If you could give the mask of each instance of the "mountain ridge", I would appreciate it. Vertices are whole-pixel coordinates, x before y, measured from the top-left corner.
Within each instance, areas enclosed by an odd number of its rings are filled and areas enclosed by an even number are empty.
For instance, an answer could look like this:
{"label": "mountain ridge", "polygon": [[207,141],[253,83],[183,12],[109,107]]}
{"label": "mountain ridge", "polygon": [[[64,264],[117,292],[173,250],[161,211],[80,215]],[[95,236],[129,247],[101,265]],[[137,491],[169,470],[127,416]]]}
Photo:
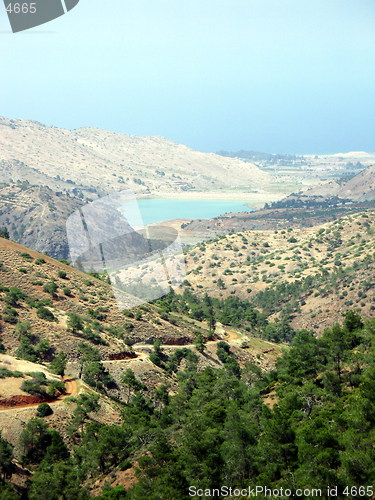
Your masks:
{"label": "mountain ridge", "polygon": [[107,193],[129,188],[139,194],[144,194],[183,191],[201,191],[233,188],[260,189],[270,181],[271,177],[253,164],[234,159],[222,157],[213,153],[203,153],[158,136],[133,136],[88,127],[72,130],[46,126],[34,121],[0,118],[0,159],[7,161],[18,160],[41,173],[56,179],[96,189],[100,193]]}

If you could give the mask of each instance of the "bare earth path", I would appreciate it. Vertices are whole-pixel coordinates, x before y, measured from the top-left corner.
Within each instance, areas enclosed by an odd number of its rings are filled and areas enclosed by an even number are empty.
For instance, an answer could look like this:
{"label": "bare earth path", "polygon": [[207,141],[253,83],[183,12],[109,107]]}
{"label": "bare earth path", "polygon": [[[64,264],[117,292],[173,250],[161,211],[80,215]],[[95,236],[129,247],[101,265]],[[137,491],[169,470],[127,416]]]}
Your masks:
{"label": "bare earth path", "polygon": [[[80,387],[76,378],[64,378],[65,386],[65,393],[53,400],[47,403],[51,405],[57,404],[69,397],[76,396],[79,392]],[[27,403],[11,406],[0,405],[0,411],[20,410],[18,409],[37,407],[41,403]],[[130,361],[144,359],[148,357],[148,353],[142,352],[136,352],[137,358],[122,360],[109,360],[103,361],[104,364],[123,363],[129,363]],[[240,337],[238,333],[222,328],[221,334],[224,334],[229,342],[238,340]],[[192,344],[185,345],[164,345],[165,348],[179,349],[184,347],[191,348],[196,347]],[[134,346],[143,349],[151,349],[153,345],[145,344],[138,344]],[[214,340],[212,341],[208,341],[207,344],[217,344],[221,340]]]}
{"label": "bare earth path", "polygon": [[[76,379],[65,379],[65,393],[59,396],[53,400],[48,402],[49,405],[54,405],[59,403],[65,399],[69,397],[76,396],[79,391],[79,385]],[[19,409],[37,407],[41,403],[28,403],[12,406],[0,405],[0,411],[19,410]]]}

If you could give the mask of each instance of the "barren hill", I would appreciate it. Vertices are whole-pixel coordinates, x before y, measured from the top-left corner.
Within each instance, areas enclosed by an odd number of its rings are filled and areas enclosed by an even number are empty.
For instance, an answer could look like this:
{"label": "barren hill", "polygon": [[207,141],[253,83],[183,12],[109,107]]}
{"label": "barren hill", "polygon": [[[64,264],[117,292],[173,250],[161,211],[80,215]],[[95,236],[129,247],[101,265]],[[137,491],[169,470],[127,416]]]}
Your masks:
{"label": "barren hill", "polygon": [[341,198],[347,198],[360,201],[371,200],[375,200],[375,164],[367,168],[345,183],[338,188],[337,195]]}
{"label": "barren hill", "polygon": [[125,135],[92,128],[84,128],[71,131],[43,125],[35,121],[0,119],[0,160],[21,162],[30,169],[34,169],[35,183],[31,178],[30,183],[39,184],[42,175],[67,183],[81,185],[95,189],[100,193],[108,193],[129,187],[139,193],[163,193],[181,191],[201,191],[234,188],[243,188],[257,190],[263,188],[271,178],[253,164],[213,154],[202,153],[160,137],[141,137]]}

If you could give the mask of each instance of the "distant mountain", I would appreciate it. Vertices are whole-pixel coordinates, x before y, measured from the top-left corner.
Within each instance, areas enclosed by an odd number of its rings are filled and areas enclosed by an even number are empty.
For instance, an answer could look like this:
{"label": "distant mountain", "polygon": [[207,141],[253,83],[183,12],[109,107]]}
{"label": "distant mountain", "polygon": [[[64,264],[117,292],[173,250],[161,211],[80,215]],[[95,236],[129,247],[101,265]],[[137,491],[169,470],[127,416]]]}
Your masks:
{"label": "distant mountain", "polygon": [[303,193],[305,196],[321,196],[325,197],[330,196],[336,196],[343,199],[349,199],[357,201],[369,201],[375,199],[375,165],[371,165],[347,181],[340,183],[332,181],[310,189]]}
{"label": "distant mountain", "polygon": [[238,159],[228,158],[209,153],[201,153],[161,137],[144,137],[132,136],[91,128],[83,128],[72,131],[43,125],[34,121],[0,118],[0,158],[3,162],[1,166],[0,183],[3,177],[9,178],[4,162],[14,161],[21,162],[23,170],[32,184],[45,184],[50,177],[55,182],[63,182],[68,189],[80,186],[96,190],[101,194],[129,188],[138,193],[149,194],[173,193],[177,191],[201,191],[234,188],[258,189],[263,187],[271,178],[252,163],[246,163]]}
{"label": "distant mountain", "polygon": [[277,162],[278,160],[291,161],[295,161],[304,157],[296,155],[288,154],[280,154],[268,153],[253,151],[241,150],[236,152],[224,151],[220,151],[216,154],[226,157],[233,158],[238,158],[244,161],[249,161],[264,162],[262,161],[271,162]]}

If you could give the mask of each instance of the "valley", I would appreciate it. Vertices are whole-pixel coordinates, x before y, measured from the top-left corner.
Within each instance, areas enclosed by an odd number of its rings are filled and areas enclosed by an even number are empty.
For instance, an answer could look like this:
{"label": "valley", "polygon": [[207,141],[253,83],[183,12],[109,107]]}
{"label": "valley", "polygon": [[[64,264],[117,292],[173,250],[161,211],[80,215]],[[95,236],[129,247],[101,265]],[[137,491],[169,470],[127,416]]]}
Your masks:
{"label": "valley", "polygon": [[[334,155],[271,155],[250,152],[210,154],[197,152],[163,138],[128,136],[96,129],[62,130],[31,121],[0,119],[0,497],[9,500],[52,500],[125,499],[186,500],[189,484],[217,485],[228,482],[242,488],[255,483],[287,487],[328,484],[354,484],[369,482],[374,476],[373,431],[374,281],[374,156],[363,152]],[[150,232],[159,225],[182,240],[187,275],[180,285],[168,273],[170,292],[138,307],[119,308],[119,281],[110,282],[108,270],[84,272],[71,266],[66,224],[72,213],[80,214],[84,231],[94,230],[95,237],[85,251],[89,257],[100,237],[131,229],[117,202],[125,190],[131,189]],[[153,245],[140,231],[129,239],[109,242],[109,262],[144,257]],[[88,218],[82,208],[111,194],[116,203],[103,202]],[[142,276],[153,277],[152,262],[142,260]],[[132,268],[120,269],[132,281]],[[155,239],[157,251],[163,241]]]}

